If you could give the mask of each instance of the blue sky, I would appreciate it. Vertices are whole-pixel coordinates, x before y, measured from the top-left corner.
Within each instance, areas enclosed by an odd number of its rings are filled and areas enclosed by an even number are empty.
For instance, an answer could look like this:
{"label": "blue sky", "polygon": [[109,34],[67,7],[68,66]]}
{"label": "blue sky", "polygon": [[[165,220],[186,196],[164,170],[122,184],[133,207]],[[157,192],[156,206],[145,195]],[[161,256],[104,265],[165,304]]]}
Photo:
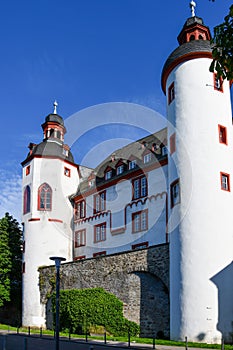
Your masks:
{"label": "blue sky", "polygon": [[[1,36],[0,75],[1,158],[0,169],[0,218],[7,210],[20,221],[21,195],[21,161],[25,159],[29,142],[39,143],[42,139],[41,125],[47,115],[51,112],[54,99],[59,100],[58,113],[65,119],[78,112],[95,105],[117,102],[136,103],[150,108],[165,116],[165,98],[161,90],[160,81],[162,67],[167,57],[178,46],[176,38],[186,19],[190,17],[189,0],[173,1],[135,0],[10,0],[1,2],[0,25]],[[228,0],[217,0],[213,3],[207,0],[197,0],[196,15],[203,18],[212,31],[214,26],[222,22],[232,2]],[[72,148],[76,162],[83,162],[87,151],[84,146],[90,144],[91,135],[87,132]],[[143,136],[137,128],[132,134],[132,139]],[[114,138],[114,130],[121,129],[120,125],[111,131],[111,138]],[[130,132],[125,126],[123,138]],[[103,143],[103,148],[108,152],[108,144]],[[86,165],[96,165],[90,161]],[[110,132],[106,129],[105,134]]]}

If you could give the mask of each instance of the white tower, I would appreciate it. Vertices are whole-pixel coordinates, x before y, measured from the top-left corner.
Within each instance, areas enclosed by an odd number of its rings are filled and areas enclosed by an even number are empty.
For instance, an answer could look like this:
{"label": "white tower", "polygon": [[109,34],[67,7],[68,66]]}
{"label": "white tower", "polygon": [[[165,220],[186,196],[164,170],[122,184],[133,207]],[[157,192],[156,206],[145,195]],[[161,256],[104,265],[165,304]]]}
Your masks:
{"label": "white tower", "polygon": [[77,169],[78,170],[68,146],[64,144],[64,135],[66,131],[62,117],[56,113],[57,102],[54,102],[54,113],[47,116],[43,125],[44,140],[39,145],[31,144],[29,146],[30,152],[22,163],[23,169],[23,214],[22,219],[24,226],[23,299],[23,318],[22,322],[24,326],[30,326],[45,327],[45,306],[41,304],[40,300],[38,267],[44,265],[51,265],[50,257],[55,255],[65,257],[68,261],[72,260],[72,222],[73,212],[71,204],[69,200],[69,196],[76,191],[79,180]]}
{"label": "white tower", "polygon": [[[202,19],[195,16],[194,8],[195,2],[191,2],[192,17],[188,19],[178,37],[179,47],[173,51],[165,63],[162,74],[162,86],[167,99],[168,137],[170,149],[168,186],[170,191],[169,196],[170,222],[169,220],[170,238],[170,325],[171,339],[184,339],[186,335],[189,341],[220,342],[222,335],[226,341],[231,339],[233,312],[233,300],[232,296],[233,286],[232,261],[233,253],[233,198],[231,181],[233,186],[233,149],[232,118],[229,83],[218,78],[208,70],[212,59],[209,29],[204,25]],[[228,291],[223,298],[223,290]]]}

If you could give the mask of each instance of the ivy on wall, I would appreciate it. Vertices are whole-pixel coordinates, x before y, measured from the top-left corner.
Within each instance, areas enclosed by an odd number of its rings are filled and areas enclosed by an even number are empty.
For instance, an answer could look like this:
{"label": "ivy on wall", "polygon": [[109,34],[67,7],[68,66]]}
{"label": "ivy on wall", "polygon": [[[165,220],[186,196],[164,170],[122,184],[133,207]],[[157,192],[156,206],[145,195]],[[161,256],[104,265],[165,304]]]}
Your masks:
{"label": "ivy on wall", "polygon": [[[62,331],[69,330],[73,333],[81,333],[90,332],[90,329],[94,326],[103,326],[107,332],[115,336],[124,336],[128,334],[129,331],[132,336],[135,336],[139,334],[139,326],[134,322],[127,320],[123,315],[123,303],[117,297],[112,294],[107,292],[102,288],[91,288],[93,289],[71,290],[60,290],[60,328]],[[52,298],[53,313],[55,314],[56,305],[55,304],[56,300],[54,292]]]}

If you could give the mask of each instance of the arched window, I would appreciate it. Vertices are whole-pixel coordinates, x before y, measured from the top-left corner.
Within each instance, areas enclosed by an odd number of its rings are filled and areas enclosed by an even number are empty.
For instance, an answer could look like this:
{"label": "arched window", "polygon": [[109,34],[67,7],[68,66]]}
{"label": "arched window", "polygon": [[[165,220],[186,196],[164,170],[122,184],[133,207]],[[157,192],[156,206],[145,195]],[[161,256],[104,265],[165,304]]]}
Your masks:
{"label": "arched window", "polygon": [[39,187],[38,194],[38,210],[46,211],[52,209],[52,190],[50,186],[46,183],[44,183]]}
{"label": "arched window", "polygon": [[31,194],[29,185],[28,187],[27,185],[24,191],[24,195],[23,210],[23,214],[25,214],[29,212],[30,212],[30,200]]}

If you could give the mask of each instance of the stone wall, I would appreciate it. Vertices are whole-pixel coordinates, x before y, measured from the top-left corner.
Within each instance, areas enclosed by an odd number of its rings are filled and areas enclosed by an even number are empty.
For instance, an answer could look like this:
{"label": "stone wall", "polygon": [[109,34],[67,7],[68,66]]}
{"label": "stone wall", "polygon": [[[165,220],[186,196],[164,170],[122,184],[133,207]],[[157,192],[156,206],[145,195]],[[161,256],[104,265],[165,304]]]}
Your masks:
{"label": "stone wall", "polygon": [[[141,328],[141,336],[156,336],[160,331],[169,338],[169,244],[163,244],[145,249],[138,250],[115,254],[103,257],[83,260],[62,264],[60,272],[61,274],[61,289],[77,289],[101,287],[107,291],[117,296],[124,304],[124,316],[130,320],[137,322]],[[47,295],[53,291],[55,286],[55,271],[54,267],[42,267],[40,270],[40,280],[41,302],[47,304]],[[50,320],[47,319],[47,325]]]}

